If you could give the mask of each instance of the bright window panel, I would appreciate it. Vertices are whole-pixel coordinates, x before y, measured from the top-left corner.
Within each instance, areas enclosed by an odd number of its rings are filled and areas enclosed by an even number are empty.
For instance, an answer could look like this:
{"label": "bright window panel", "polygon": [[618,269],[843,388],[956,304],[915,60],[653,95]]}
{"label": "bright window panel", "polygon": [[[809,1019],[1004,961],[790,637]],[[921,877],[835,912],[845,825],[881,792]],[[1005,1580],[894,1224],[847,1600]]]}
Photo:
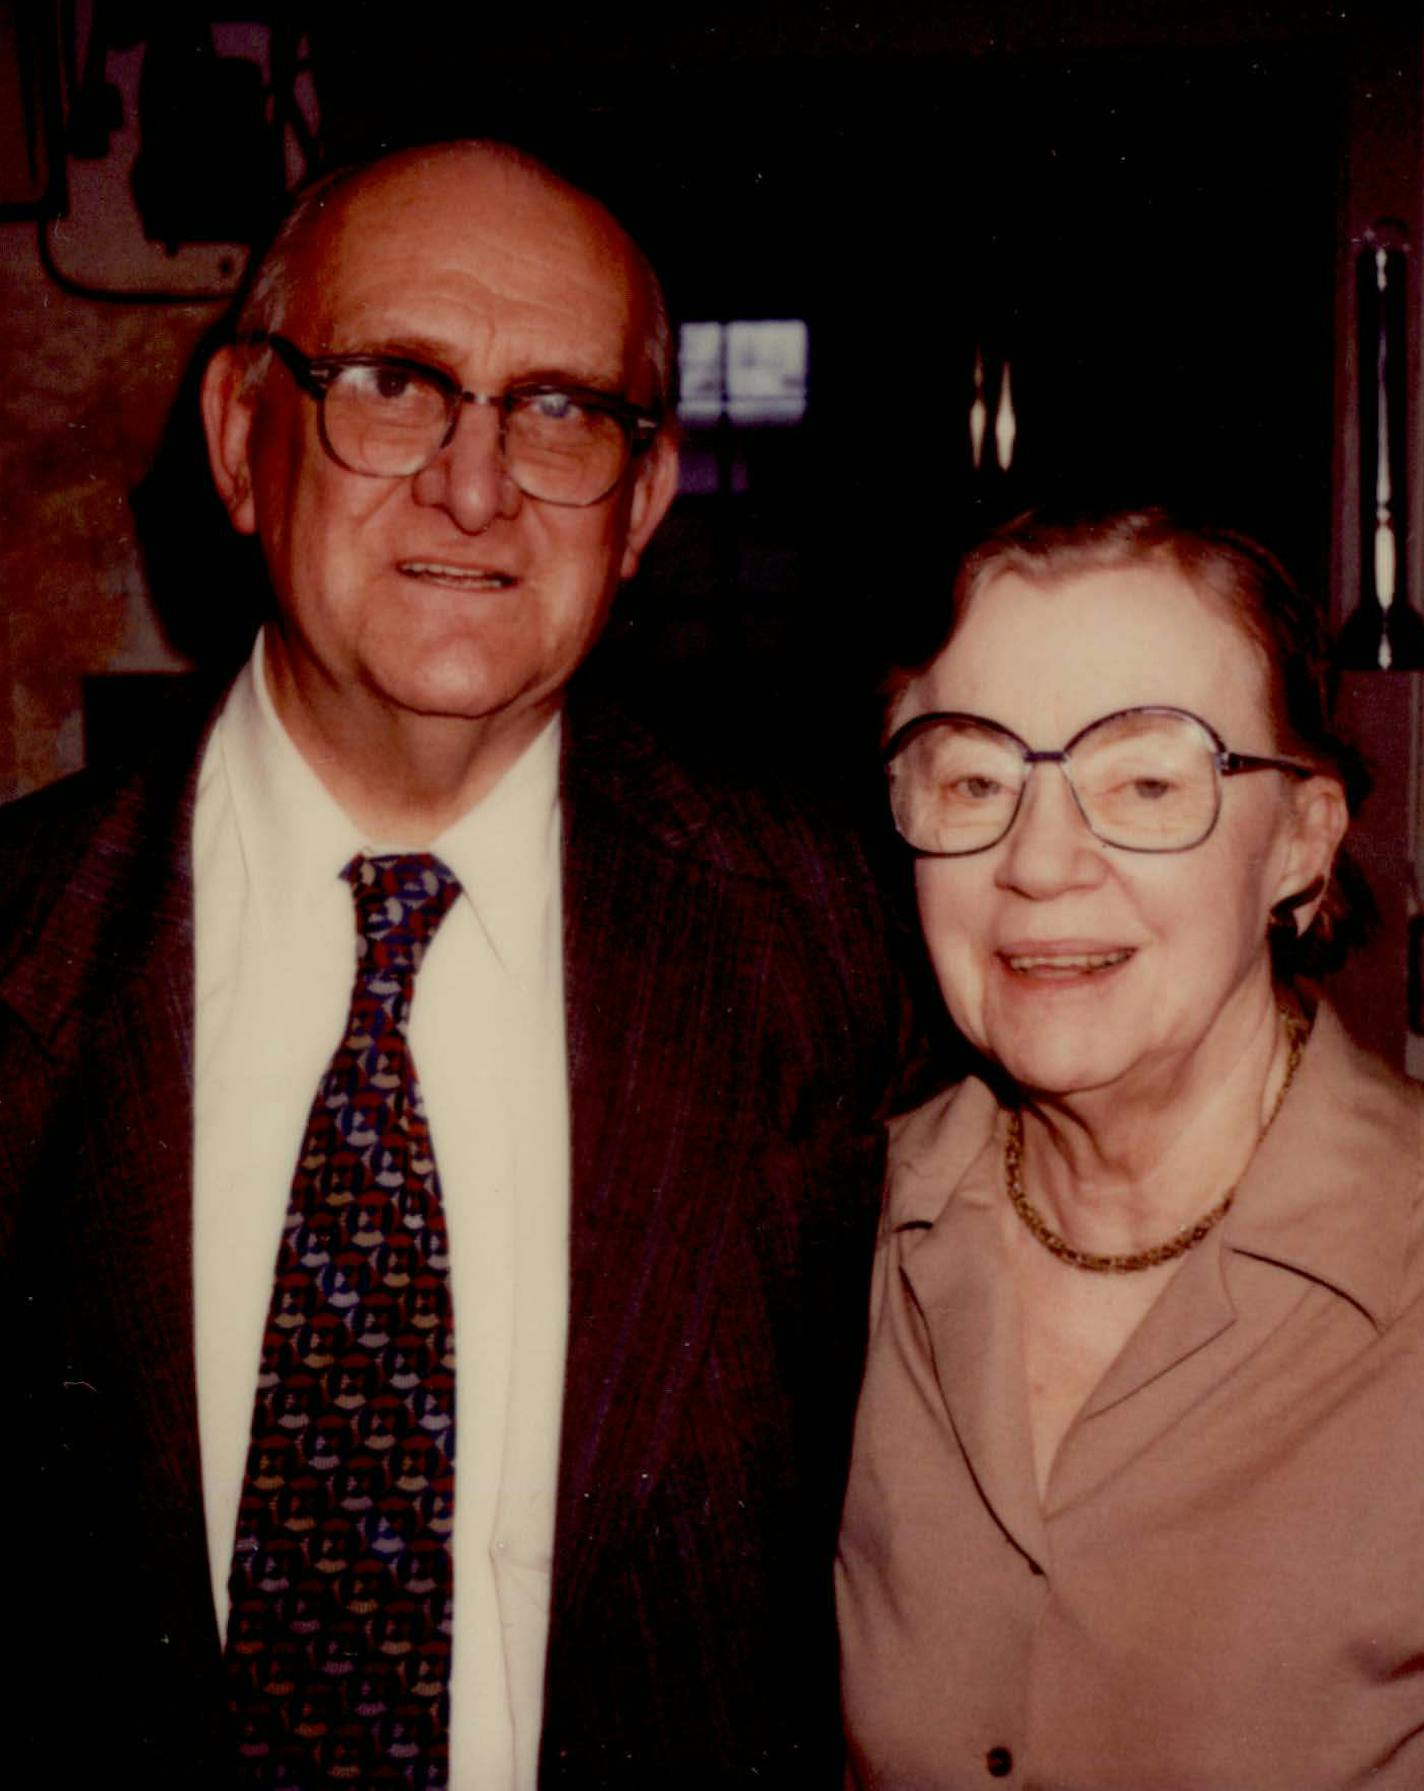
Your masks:
{"label": "bright window panel", "polygon": [[738,426],[764,426],[799,422],[805,413],[810,334],[803,320],[740,320],[727,323],[699,322],[684,324],[680,333],[681,421],[688,427],[712,425],[724,416]]}
{"label": "bright window panel", "polygon": [[772,424],[797,422],[805,414],[808,355],[808,329],[801,320],[731,322],[726,327],[726,389],[728,414],[733,422],[743,424]]}
{"label": "bright window panel", "polygon": [[693,322],[681,325],[679,338],[680,418],[684,425],[713,424],[721,417],[723,406],[723,326],[716,322]]}

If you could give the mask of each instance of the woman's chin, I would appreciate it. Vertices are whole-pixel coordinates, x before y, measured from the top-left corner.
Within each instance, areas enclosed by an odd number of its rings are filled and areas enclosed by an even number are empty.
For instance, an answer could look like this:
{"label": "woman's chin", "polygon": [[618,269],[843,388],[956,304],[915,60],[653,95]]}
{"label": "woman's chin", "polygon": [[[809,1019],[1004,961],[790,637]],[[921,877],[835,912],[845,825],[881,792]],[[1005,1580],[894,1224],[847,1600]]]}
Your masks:
{"label": "woman's chin", "polygon": [[1051,1061],[1023,1062],[1017,1065],[1004,1064],[1017,1087],[1027,1093],[1043,1099],[1067,1101],[1074,1097],[1098,1094],[1120,1085],[1127,1071],[1119,1066],[1092,1066],[1080,1061],[1071,1065]]}
{"label": "woman's chin", "polygon": [[1135,1055],[1119,1031],[1101,1026],[1045,1022],[1035,1027],[988,1027],[985,1051],[1021,1088],[1043,1095],[1064,1096],[1109,1088],[1131,1074]]}

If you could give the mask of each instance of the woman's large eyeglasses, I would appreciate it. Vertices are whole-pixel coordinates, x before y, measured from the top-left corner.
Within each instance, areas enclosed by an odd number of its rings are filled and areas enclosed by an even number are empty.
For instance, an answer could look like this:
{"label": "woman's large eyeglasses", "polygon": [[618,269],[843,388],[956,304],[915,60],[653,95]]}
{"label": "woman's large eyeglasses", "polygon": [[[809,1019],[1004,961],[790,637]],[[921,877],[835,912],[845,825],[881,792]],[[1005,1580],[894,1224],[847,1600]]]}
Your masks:
{"label": "woman's large eyeglasses", "polygon": [[1316,772],[1296,761],[1231,752],[1205,720],[1173,707],[1139,707],[1109,714],[1081,730],[1061,750],[1037,751],[996,722],[968,714],[940,711],[917,716],[896,731],[884,750],[896,829],[917,854],[929,856],[960,856],[985,851],[1003,840],[1013,826],[1035,765],[1060,764],[1085,824],[1102,843],[1134,852],[1175,853],[1200,845],[1212,832],[1220,811],[1222,778],[1271,769],[1303,780]]}
{"label": "woman's large eyeglasses", "polygon": [[498,412],[503,466],[516,486],[528,497],[558,505],[584,507],[597,503],[620,483],[632,458],[649,446],[660,426],[661,416],[609,394],[573,386],[519,385],[497,394],[472,393],[442,370],[405,357],[367,354],[308,356],[282,335],[258,330],[243,339],[253,346],[270,346],[302,390],[317,401],[320,439],[329,456],[347,470],[368,477],[409,478],[431,463],[453,438],[465,405],[493,406]]}

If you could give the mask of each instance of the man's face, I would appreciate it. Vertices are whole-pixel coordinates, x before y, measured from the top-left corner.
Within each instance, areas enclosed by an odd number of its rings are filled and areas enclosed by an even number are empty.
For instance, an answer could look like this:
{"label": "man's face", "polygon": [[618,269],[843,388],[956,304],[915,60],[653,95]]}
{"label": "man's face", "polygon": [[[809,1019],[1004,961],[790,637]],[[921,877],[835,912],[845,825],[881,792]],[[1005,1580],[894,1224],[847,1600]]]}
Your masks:
{"label": "man's face", "polygon": [[[404,478],[367,478],[336,465],[320,445],[317,404],[274,359],[255,394],[242,394],[230,362],[208,414],[217,474],[235,524],[261,538],[281,613],[267,661],[283,718],[335,722],[338,733],[415,717],[487,723],[531,736],[592,644],[620,579],[628,576],[671,498],[675,475],[671,444],[660,439],[604,500],[586,508],[562,507],[524,497],[501,467],[495,410],[464,405],[453,441],[420,473]],[[475,392],[498,394],[515,383],[569,381],[645,404],[654,396],[642,352],[646,300],[618,231],[593,204],[467,150],[397,159],[339,195],[297,264],[281,331],[307,354],[388,353],[427,361]]]}

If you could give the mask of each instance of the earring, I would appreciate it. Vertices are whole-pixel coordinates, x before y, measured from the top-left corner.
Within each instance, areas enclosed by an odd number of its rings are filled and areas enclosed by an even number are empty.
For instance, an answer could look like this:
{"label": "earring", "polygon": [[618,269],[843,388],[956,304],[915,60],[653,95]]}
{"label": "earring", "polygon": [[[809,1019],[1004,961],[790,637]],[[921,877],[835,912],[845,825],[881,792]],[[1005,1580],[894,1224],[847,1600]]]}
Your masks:
{"label": "earring", "polygon": [[1279,903],[1270,910],[1267,918],[1266,931],[1267,941],[1274,945],[1284,944],[1288,940],[1294,942],[1299,936],[1299,929],[1296,917],[1292,914],[1281,912]]}
{"label": "earring", "polygon": [[1279,900],[1270,910],[1267,925],[1267,938],[1278,937],[1287,932],[1294,938],[1303,937],[1309,930],[1315,919],[1313,913],[1307,921],[1298,910],[1319,898],[1325,886],[1323,877],[1318,877],[1303,889]]}

